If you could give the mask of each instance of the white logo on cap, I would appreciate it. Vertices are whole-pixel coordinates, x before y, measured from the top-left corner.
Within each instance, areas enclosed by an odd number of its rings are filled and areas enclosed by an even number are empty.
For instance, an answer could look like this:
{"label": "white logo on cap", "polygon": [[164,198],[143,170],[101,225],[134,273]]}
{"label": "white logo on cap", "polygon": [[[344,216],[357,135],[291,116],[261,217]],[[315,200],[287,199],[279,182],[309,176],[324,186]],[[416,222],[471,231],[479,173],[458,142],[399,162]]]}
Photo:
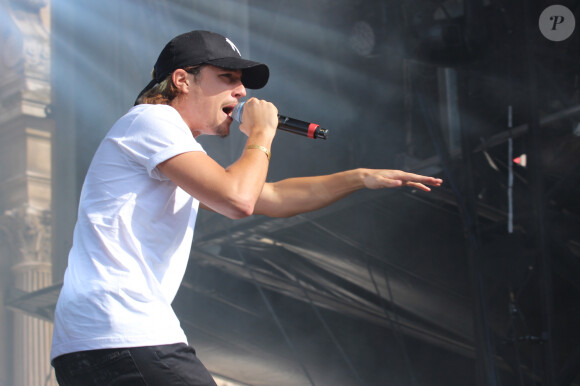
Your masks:
{"label": "white logo on cap", "polygon": [[240,52],[234,43],[228,38],[226,38],[227,43],[229,43],[233,50],[238,53],[239,56],[241,56],[241,53]]}

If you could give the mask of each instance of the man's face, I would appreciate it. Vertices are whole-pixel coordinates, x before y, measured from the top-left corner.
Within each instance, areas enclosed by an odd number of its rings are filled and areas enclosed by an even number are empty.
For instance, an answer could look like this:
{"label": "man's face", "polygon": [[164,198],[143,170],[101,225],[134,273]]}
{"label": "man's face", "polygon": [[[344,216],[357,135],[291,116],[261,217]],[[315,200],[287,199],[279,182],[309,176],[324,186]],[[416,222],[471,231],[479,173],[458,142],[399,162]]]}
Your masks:
{"label": "man's face", "polygon": [[216,135],[224,137],[229,134],[232,121],[231,113],[238,100],[246,95],[246,90],[241,81],[242,71],[221,69],[210,65],[205,65],[195,80],[193,75],[188,74],[189,86],[189,92],[183,98],[176,107],[195,136],[204,134],[209,135]]}

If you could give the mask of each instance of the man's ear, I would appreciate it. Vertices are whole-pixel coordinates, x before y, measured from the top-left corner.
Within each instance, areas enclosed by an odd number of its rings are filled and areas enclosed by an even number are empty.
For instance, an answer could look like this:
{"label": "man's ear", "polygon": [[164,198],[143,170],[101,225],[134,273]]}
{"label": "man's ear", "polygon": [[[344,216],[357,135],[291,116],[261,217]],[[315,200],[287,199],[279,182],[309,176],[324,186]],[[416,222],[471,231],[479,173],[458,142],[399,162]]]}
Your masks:
{"label": "man's ear", "polygon": [[189,87],[189,81],[188,74],[185,70],[181,69],[177,69],[173,72],[172,76],[172,80],[177,89],[182,92],[187,92]]}

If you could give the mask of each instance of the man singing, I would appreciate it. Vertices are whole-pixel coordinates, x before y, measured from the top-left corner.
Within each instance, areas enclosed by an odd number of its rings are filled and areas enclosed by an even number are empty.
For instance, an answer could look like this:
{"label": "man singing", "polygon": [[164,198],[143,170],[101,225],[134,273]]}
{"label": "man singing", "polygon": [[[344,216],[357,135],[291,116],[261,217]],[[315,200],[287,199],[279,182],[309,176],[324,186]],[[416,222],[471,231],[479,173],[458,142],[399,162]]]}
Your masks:
{"label": "man singing", "polygon": [[232,110],[248,89],[258,89],[267,85],[269,68],[264,64],[244,59],[232,41],[218,34],[205,31],[193,31],[175,37],[162,50],[154,67],[153,79],[140,94],[134,106],[114,124],[98,148],[87,173],[81,194],[77,221],[62,290],[57,304],[51,358],[60,385],[215,385],[214,381],[191,347],[171,306],[184,274],[190,252],[198,209],[203,208],[237,219],[256,214],[278,217],[286,217],[322,208],[361,188],[375,189],[408,186],[429,191],[427,185],[440,186],[443,180],[394,170],[355,169],[322,176],[294,178],[266,184],[271,145],[278,125],[277,109],[271,102],[250,98],[245,105],[240,130],[247,136],[244,151],[231,166],[224,168],[208,156],[196,139],[200,135],[227,136],[230,131]]}

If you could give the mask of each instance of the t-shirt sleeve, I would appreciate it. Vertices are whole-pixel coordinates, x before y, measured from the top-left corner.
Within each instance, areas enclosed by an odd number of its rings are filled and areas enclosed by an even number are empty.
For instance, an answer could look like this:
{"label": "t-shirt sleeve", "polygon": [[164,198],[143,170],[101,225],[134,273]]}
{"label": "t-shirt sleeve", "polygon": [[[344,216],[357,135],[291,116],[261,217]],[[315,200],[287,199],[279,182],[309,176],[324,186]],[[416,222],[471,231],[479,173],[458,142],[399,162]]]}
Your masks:
{"label": "t-shirt sleeve", "polygon": [[178,112],[167,106],[152,106],[134,118],[124,135],[118,142],[124,152],[131,160],[145,167],[150,177],[160,180],[169,179],[156,167],[161,163],[175,156],[186,152],[197,151],[205,152],[201,145],[197,142]]}

